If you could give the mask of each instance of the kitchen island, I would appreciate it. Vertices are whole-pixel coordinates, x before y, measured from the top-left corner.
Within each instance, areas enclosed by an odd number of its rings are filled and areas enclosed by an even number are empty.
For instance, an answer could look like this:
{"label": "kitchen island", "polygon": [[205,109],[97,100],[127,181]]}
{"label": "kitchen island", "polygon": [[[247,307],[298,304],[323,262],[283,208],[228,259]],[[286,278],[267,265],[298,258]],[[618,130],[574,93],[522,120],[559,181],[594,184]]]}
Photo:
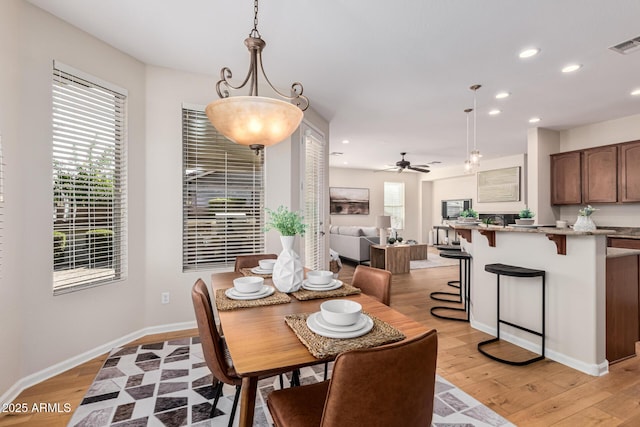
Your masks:
{"label": "kitchen island", "polygon": [[[592,232],[579,232],[551,227],[531,227],[468,225],[451,225],[460,236],[462,247],[473,256],[471,276],[470,322],[473,327],[495,336],[497,323],[496,276],[484,270],[486,264],[498,263],[546,271],[546,357],[594,376],[602,375],[608,372],[608,363],[605,352],[607,235],[612,234],[612,230],[596,230]],[[511,320],[532,330],[539,330],[542,323],[540,281],[515,277],[501,277],[501,318]],[[540,338],[503,324],[500,338],[540,354]]]}

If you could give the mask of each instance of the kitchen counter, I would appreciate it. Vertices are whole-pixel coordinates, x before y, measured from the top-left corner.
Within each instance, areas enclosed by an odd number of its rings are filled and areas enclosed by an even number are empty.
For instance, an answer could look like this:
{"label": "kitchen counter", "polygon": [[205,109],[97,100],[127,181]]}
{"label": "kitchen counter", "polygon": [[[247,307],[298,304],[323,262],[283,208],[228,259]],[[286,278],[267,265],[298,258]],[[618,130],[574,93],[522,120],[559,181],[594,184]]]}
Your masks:
{"label": "kitchen counter", "polygon": [[640,250],[636,249],[619,248],[609,247],[607,249],[607,253],[606,257],[609,258],[615,258],[636,255],[640,255]]}
{"label": "kitchen counter", "polygon": [[[506,226],[488,225],[488,226],[480,224],[476,225],[456,224],[451,224],[450,226],[455,229],[484,230],[506,232],[535,233],[539,233],[565,235],[579,236],[580,235],[603,235],[620,237],[622,236],[617,235],[615,230],[605,229],[595,229],[597,230],[587,232],[583,231],[575,231],[570,228],[559,228],[548,226],[517,226],[510,225]],[[640,239],[640,235],[635,237]]]}
{"label": "kitchen counter", "polygon": [[[496,263],[546,271],[545,317],[546,321],[546,357],[591,375],[598,376],[608,373],[608,362],[606,358],[606,307],[606,281],[607,237],[614,231],[598,229],[590,233],[552,227],[532,228],[453,224],[451,225],[461,237],[461,247],[471,255],[471,278],[470,322],[472,327],[495,336],[496,332],[497,293],[496,276],[484,270],[486,265]],[[501,276],[501,317],[532,330],[539,330],[541,323],[540,282],[532,279]],[[540,354],[540,338],[502,324],[501,339]],[[611,251],[612,256],[622,256],[623,252]]]}

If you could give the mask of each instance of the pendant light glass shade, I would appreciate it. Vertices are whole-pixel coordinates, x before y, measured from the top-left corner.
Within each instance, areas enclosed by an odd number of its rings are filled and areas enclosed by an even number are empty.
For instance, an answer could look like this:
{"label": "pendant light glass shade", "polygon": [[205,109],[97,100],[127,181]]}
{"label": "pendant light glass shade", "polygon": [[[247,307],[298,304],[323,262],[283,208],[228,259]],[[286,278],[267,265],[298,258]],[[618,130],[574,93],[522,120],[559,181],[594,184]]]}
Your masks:
{"label": "pendant light glass shade", "polygon": [[216,129],[226,137],[237,144],[248,146],[269,146],[277,144],[291,135],[298,127],[303,117],[303,113],[301,109],[291,103],[278,99],[256,96],[237,96],[224,98],[211,102],[206,108],[206,113],[209,119]]}
{"label": "pendant light glass shade", "polygon": [[470,159],[472,166],[476,167],[479,166],[480,160],[482,156],[480,152],[477,148],[477,107],[476,98],[477,90],[481,88],[482,86],[478,84],[470,86],[470,89],[474,92],[473,105],[474,124],[473,127],[473,149],[470,153],[469,159]]}
{"label": "pendant light glass shade", "polygon": [[[232,73],[229,68],[223,67],[220,73],[221,78],[216,85],[217,94],[221,99],[211,102],[206,109],[206,113],[213,126],[222,134],[230,140],[238,144],[248,146],[258,153],[264,147],[274,145],[286,139],[297,129],[303,119],[303,111],[309,107],[309,99],[303,95],[303,85],[299,82],[294,82],[291,86],[289,95],[280,92],[272,85],[265,73],[262,61],[262,51],[266,45],[257,28],[258,22],[258,0],[254,0],[254,26],[245,41],[245,45],[248,49],[250,54],[250,62],[249,71],[244,81],[237,86],[231,83]],[[259,96],[258,82],[260,74],[271,89],[284,100]],[[249,83],[249,96],[230,96],[230,90],[237,90],[246,86]]]}

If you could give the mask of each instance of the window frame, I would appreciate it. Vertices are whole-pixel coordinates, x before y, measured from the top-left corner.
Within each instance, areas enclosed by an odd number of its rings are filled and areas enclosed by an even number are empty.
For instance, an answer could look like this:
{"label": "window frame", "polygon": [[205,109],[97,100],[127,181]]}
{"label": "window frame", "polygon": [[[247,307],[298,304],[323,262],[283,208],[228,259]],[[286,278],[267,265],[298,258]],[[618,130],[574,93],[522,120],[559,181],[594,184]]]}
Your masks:
{"label": "window frame", "polygon": [[[383,196],[384,215],[388,215],[391,216],[391,220],[392,228],[396,230],[402,230],[405,226],[405,182],[390,182],[384,181]],[[391,194],[392,190],[395,194]],[[393,198],[396,200],[391,200]]]}
{"label": "window frame", "polygon": [[183,103],[181,115],[182,125],[182,272],[229,269],[234,266],[236,256],[263,253],[266,246],[264,229],[265,215],[264,209],[266,172],[264,149],[257,154],[248,147],[236,144],[226,138],[211,125],[202,106]]}
{"label": "window frame", "polygon": [[52,158],[52,256],[53,260],[52,283],[53,296],[122,281],[127,278],[127,114],[128,94],[127,90],[58,61],[53,61],[52,74],[52,130],[51,136]]}

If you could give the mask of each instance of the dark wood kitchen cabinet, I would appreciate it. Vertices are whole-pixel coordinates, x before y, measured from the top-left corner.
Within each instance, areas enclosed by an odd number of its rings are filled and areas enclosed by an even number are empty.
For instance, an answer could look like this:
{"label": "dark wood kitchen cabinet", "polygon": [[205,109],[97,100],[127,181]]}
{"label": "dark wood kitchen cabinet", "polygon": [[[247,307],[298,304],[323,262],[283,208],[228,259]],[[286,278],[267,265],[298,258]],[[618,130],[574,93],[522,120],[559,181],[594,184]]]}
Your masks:
{"label": "dark wood kitchen cabinet", "polygon": [[638,255],[607,258],[606,263],[606,357],[610,364],[636,355],[635,344],[639,339],[640,326],[638,301],[639,259]]}
{"label": "dark wood kitchen cabinet", "polygon": [[555,205],[574,204],[582,204],[582,175],[581,170],[582,164],[580,151],[569,152],[556,154],[551,155],[551,203]]}
{"label": "dark wood kitchen cabinet", "polygon": [[640,202],[640,141],[624,143],[619,145],[619,202]]}
{"label": "dark wood kitchen cabinet", "polygon": [[618,147],[614,145],[594,148],[584,150],[582,154],[582,203],[614,203],[618,201]]}

